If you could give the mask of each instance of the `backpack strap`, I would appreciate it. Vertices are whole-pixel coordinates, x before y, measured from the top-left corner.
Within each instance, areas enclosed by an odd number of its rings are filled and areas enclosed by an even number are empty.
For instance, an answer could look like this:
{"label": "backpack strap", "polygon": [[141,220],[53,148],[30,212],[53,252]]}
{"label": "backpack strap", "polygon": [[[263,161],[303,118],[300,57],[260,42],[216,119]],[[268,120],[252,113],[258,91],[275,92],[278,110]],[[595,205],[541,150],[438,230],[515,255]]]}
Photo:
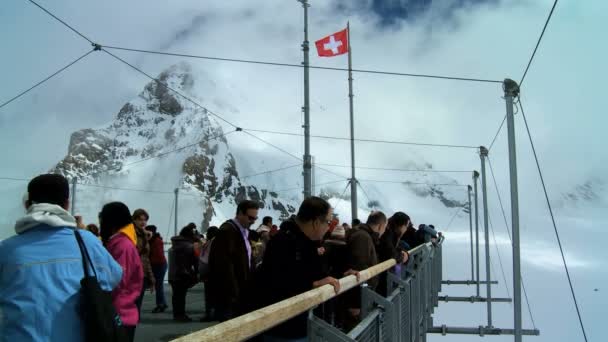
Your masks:
{"label": "backpack strap", "polygon": [[78,243],[82,258],[83,268],[84,273],[85,277],[89,276],[89,265],[93,272],[94,277],[97,278],[97,275],[91,259],[85,244],[77,228],[74,231],[77,242]]}

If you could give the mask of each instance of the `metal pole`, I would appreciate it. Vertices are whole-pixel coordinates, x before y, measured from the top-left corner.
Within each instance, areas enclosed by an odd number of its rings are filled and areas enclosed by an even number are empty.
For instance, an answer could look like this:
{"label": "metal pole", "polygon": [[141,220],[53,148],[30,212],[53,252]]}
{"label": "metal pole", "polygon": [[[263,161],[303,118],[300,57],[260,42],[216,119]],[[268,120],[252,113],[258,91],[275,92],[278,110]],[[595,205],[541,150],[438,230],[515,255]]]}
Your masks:
{"label": "metal pole", "polygon": [[475,229],[476,251],[476,276],[475,280],[477,281],[476,288],[476,294],[478,298],[480,295],[480,277],[479,254],[479,222],[478,199],[478,182],[479,174],[477,171],[473,171],[474,192],[475,210]]}
{"label": "metal pole", "polygon": [[177,236],[178,234],[178,200],[179,188],[177,188],[174,190],[175,196],[175,203],[174,222],[174,236]]}
{"label": "metal pole", "polygon": [[72,216],[76,215],[75,214],[76,196],[77,177],[74,177],[72,180],[72,185],[71,202],[71,206],[70,211]]}
{"label": "metal pole", "polygon": [[475,280],[474,267],[474,256],[473,235],[473,227],[472,214],[472,210],[471,195],[472,189],[471,185],[468,185],[468,207],[469,211],[470,231],[470,241],[471,263],[471,280]]}
{"label": "metal pole", "polygon": [[309,52],[308,29],[308,9],[310,5],[307,0],[296,0],[301,2],[304,10],[304,40],[302,44],[304,73],[304,105],[302,109],[304,113],[304,137],[305,141],[303,163],[304,189],[304,198],[309,198],[312,194],[312,164],[310,152],[310,102],[309,79]]}
{"label": "metal pole", "polygon": [[355,174],[355,155],[354,132],[354,123],[353,94],[352,61],[352,52],[350,38],[350,26],[348,22],[347,24],[348,55],[348,65],[349,75],[348,79],[349,83],[349,94],[350,116],[351,149],[351,205],[352,219],[357,219],[357,182]]}
{"label": "metal pole", "polygon": [[505,79],[503,85],[505,96],[507,118],[508,140],[510,177],[511,199],[513,257],[513,291],[514,313],[514,330],[515,342],[522,342],[521,295],[520,253],[519,218],[518,188],[516,148],[513,104],[513,100],[519,93],[519,87],[517,83],[510,79]]}
{"label": "metal pole", "polygon": [[486,175],[486,170],[485,161],[488,155],[488,151],[485,147],[481,146],[480,149],[481,171],[482,183],[482,195],[484,214],[484,227],[486,267],[486,295],[489,300],[487,302],[487,311],[488,323],[487,327],[492,327],[492,313],[491,304],[490,263],[489,230],[488,207]]}
{"label": "metal pole", "polygon": [[316,190],[316,177],[315,160],[315,156],[311,157],[311,162],[312,166],[311,171],[311,196],[315,196]]}

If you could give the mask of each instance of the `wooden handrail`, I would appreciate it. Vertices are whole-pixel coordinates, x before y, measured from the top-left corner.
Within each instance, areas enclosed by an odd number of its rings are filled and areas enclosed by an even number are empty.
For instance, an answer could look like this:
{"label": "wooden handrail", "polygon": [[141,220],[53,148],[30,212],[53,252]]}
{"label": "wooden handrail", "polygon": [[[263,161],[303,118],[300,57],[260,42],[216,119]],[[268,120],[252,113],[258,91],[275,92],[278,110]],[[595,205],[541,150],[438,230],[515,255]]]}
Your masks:
{"label": "wooden handrail", "polygon": [[[332,285],[327,285],[314,289],[235,318],[202,330],[197,331],[174,340],[171,342],[218,341],[224,342],[235,341],[240,341],[250,338],[270,329],[335,297],[351,289],[388,270],[396,264],[395,259],[390,259],[365,270],[359,272],[359,280],[353,275],[347,276],[340,279],[340,292],[336,294]],[[419,246],[409,251],[410,255],[414,254],[430,243]]]}

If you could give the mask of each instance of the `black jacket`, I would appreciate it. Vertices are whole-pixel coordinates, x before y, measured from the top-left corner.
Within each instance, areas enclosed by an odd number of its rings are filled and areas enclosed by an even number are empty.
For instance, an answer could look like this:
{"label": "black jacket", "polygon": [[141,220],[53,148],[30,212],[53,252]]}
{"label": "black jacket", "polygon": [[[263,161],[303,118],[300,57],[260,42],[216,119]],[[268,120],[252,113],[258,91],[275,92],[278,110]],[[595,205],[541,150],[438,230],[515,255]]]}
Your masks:
{"label": "black jacket", "polygon": [[243,237],[239,229],[230,219],[220,226],[220,230],[214,238],[209,257],[209,275],[208,286],[212,297],[217,306],[223,306],[232,308],[236,314],[243,314],[249,306],[247,292],[250,283],[252,266]]}
{"label": "black jacket", "polygon": [[[403,261],[402,253],[403,249],[398,246],[399,241],[399,237],[397,233],[392,229],[387,229],[380,239],[380,242],[377,250],[378,252],[379,262],[383,262],[392,258],[396,260],[397,264],[402,263]],[[387,293],[387,272],[384,272],[379,275],[379,282],[376,291],[380,294],[386,297]]]}
{"label": "black jacket", "polygon": [[379,262],[383,262],[392,258],[394,258],[398,264],[403,261],[402,254],[401,252],[403,251],[398,245],[399,241],[399,237],[396,232],[392,229],[387,229],[380,239],[379,245],[377,250]]}
{"label": "black jacket", "polygon": [[409,246],[411,250],[412,249],[423,243],[418,236],[417,231],[416,229],[412,227],[408,227],[406,231],[402,237],[401,240],[405,241]]}
{"label": "black jacket", "polygon": [[[256,277],[261,284],[257,288],[261,291],[262,305],[269,305],[313,289],[313,282],[323,279],[328,275],[323,271],[321,260],[317,252],[318,242],[309,239],[300,229],[294,220],[287,220],[281,224],[281,228],[278,234],[269,241],[264,256],[263,261]],[[307,312],[286,321],[266,333],[270,335],[287,338],[299,338],[307,336]]]}
{"label": "black jacket", "polygon": [[194,253],[194,247],[193,240],[180,236],[171,237],[172,246],[169,252],[169,280],[173,282],[181,282],[193,286],[197,280],[197,267],[198,261]]}

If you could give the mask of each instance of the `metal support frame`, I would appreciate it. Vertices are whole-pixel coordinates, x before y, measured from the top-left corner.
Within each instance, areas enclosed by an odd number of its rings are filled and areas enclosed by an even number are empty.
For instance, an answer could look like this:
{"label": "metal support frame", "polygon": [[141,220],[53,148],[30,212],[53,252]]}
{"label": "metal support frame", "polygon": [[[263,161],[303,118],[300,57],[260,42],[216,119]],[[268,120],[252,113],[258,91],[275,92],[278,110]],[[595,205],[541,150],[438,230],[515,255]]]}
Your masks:
{"label": "metal support frame", "polygon": [[[427,333],[436,333],[444,335],[449,334],[463,334],[484,336],[487,335],[515,335],[514,329],[506,329],[490,327],[484,327],[482,326],[474,328],[472,327],[449,327],[445,325],[440,326],[436,326],[428,329]],[[539,329],[526,329],[521,331],[522,335],[535,336],[541,335]]]}
{"label": "metal support frame", "polygon": [[476,288],[476,296],[479,297],[480,295],[480,277],[479,254],[479,221],[478,198],[478,184],[479,172],[473,171],[474,192],[475,210],[475,230],[476,252],[476,275],[475,280],[477,281]]}
{"label": "metal support frame", "polygon": [[174,222],[174,236],[177,236],[178,234],[178,200],[179,188],[175,188],[174,192],[175,196],[175,203]]}
{"label": "metal support frame", "polygon": [[[476,285],[478,281],[472,280],[443,280],[442,279],[441,284],[450,285]],[[491,284],[498,284],[498,281],[490,281]],[[480,281],[480,284],[485,284],[488,282],[484,281]]]}
{"label": "metal support frame", "polygon": [[486,302],[484,303],[493,302],[501,302],[508,303],[512,302],[512,298],[499,298],[493,297],[495,298],[482,297],[472,296],[468,297],[450,296],[439,296],[439,301],[450,302],[467,302],[471,303]]}
{"label": "metal support frame", "polygon": [[506,117],[508,132],[509,168],[510,172],[511,208],[512,227],[513,283],[514,313],[514,330],[515,342],[522,342],[521,294],[520,251],[519,220],[518,183],[515,132],[513,102],[514,98],[519,95],[519,85],[514,81],[510,79],[505,79],[503,85],[504,95],[506,107]]}
{"label": "metal support frame", "polygon": [[72,216],[74,216],[76,212],[75,213],[76,199],[76,193],[77,181],[77,177],[73,177],[75,178],[72,178],[71,201],[70,212]]}
{"label": "metal support frame", "polygon": [[490,280],[491,275],[489,229],[488,203],[487,188],[486,165],[486,159],[488,155],[488,149],[481,145],[479,149],[481,165],[482,189],[483,213],[484,225],[485,255],[486,291],[486,295],[489,300],[487,302],[487,326],[492,328],[491,287]]}

